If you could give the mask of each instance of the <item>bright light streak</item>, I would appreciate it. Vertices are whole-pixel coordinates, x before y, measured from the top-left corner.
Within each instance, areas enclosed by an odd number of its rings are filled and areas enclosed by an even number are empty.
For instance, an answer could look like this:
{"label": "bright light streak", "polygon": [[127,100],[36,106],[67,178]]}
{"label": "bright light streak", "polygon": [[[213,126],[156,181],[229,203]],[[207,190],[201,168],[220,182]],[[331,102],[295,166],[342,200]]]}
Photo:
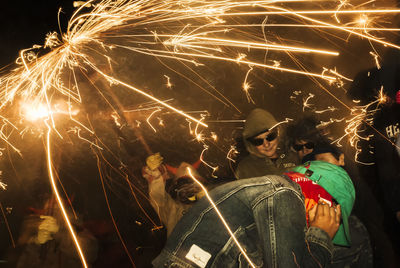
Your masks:
{"label": "bright light streak", "polygon": [[166,75],[163,76],[167,79],[166,87],[167,85],[167,88],[172,88],[172,84],[170,80],[170,77]]}
{"label": "bright light streak", "polygon": [[48,109],[45,105],[41,104],[36,105],[32,103],[27,103],[22,105],[23,113],[24,114],[26,119],[32,122],[34,122],[40,119],[48,118],[50,113]]}
{"label": "bright light streak", "polygon": [[246,95],[248,102],[251,103],[255,104],[254,100],[252,99],[250,94],[249,91],[251,89],[251,85],[250,84],[247,80],[250,73],[253,69],[253,67],[251,66],[249,66],[249,69],[246,74],[242,87]]}
{"label": "bright light streak", "polygon": [[[77,102],[81,103],[82,96],[78,85],[68,88],[61,81],[61,77],[65,70],[72,72],[75,80],[77,70],[90,69],[111,83],[122,85],[193,121],[199,123],[197,119],[189,116],[184,112],[159,100],[150,94],[101,71],[92,57],[85,49],[87,48],[111,62],[107,50],[119,48],[135,53],[139,53],[162,58],[169,58],[198,64],[201,58],[229,62],[235,62],[258,68],[263,68],[315,77],[334,82],[336,77],[279,66],[282,63],[270,65],[234,57],[227,52],[226,48],[261,49],[267,51],[276,50],[285,52],[320,53],[337,56],[338,52],[268,42],[233,38],[228,34],[237,28],[250,26],[246,24],[227,24],[220,17],[236,18],[242,16],[263,17],[267,15],[288,16],[305,20],[301,26],[320,27],[359,36],[386,46],[399,47],[369,34],[363,34],[369,21],[367,14],[393,14],[400,13],[400,9],[371,9],[365,8],[355,9],[346,1],[341,1],[336,9],[328,10],[290,10],[274,4],[282,4],[292,2],[302,2],[306,3],[311,1],[215,1],[208,3],[200,1],[165,1],[159,2],[118,0],[114,1],[104,0],[95,3],[78,1],[74,3],[78,8],[69,22],[67,32],[60,38],[54,32],[48,35],[44,46],[53,50],[38,58],[35,53],[41,46],[36,46],[21,51],[18,61],[22,66],[4,77],[6,88],[0,95],[3,107],[12,102],[16,95],[20,95],[31,100],[36,98],[41,100],[52,91],[58,92]],[[314,19],[308,16],[330,14],[348,16],[360,15],[362,27],[348,27]],[[129,28],[135,29],[148,29],[148,33],[122,34],[117,31]],[[181,28],[175,31],[161,31],[151,27],[164,24],[169,29]],[[45,110],[37,110],[33,119],[45,117]],[[90,13],[80,14],[84,7],[94,7]],[[158,44],[163,44],[165,48],[172,45],[173,50],[154,48]],[[129,46],[118,42],[122,38],[133,45]],[[247,93],[251,84],[244,83],[244,88]],[[172,86],[167,75],[167,87]],[[94,48],[91,44],[96,44],[103,49]],[[226,27],[222,30],[215,30],[215,27]],[[252,9],[265,9],[262,11],[249,11]],[[385,28],[370,28],[379,31]],[[288,24],[281,24],[286,27],[292,27]],[[236,12],[242,8],[245,12]],[[342,10],[348,7],[352,10]],[[307,20],[313,24],[307,25]]]}
{"label": "bright light streak", "polygon": [[[268,28],[273,27],[283,27],[285,28],[289,27],[294,28],[305,28],[326,29],[330,29],[333,27],[326,25],[304,24],[291,24],[287,23],[265,24],[257,24],[256,23],[252,24],[230,25],[225,24],[223,25],[217,25],[213,27],[234,27],[232,26],[239,27],[264,27]],[[400,31],[400,28],[391,28],[387,27],[383,28],[375,27],[368,27],[346,26],[342,26],[343,29],[353,30],[374,31],[378,31],[383,32],[388,31],[393,32]]]}
{"label": "bright light streak", "polygon": [[[1,119],[3,124],[1,125],[0,132],[0,139],[4,141],[6,144],[21,156],[21,151],[12,144],[9,140],[10,134],[7,135],[6,133],[11,133],[4,130],[8,127],[6,126],[11,126],[16,132],[18,129],[18,128],[8,120],[0,115],[0,119]],[[11,132],[12,134],[12,131]]]}
{"label": "bright light streak", "polygon": [[379,68],[380,70],[381,66],[379,62],[379,55],[374,52],[372,52],[371,50],[370,55],[372,55],[375,61],[375,63],[378,70]]}
{"label": "bright light streak", "polygon": [[[367,9],[364,9],[360,10],[343,10],[339,11],[335,10],[296,10],[295,13],[298,14],[305,14],[309,15],[310,14],[314,15],[335,14],[369,14],[376,13],[381,14],[400,13],[400,9],[373,9],[369,10]],[[290,10],[284,10],[284,9],[281,11],[270,11],[250,12],[230,13],[220,14],[216,14],[214,15],[223,16],[237,16],[260,15],[278,15],[293,14],[294,12]],[[274,9],[277,6],[270,6],[266,5],[266,7]]]}
{"label": "bright light streak", "polygon": [[227,154],[226,157],[228,160],[235,163],[236,161],[234,160],[235,156],[239,153],[236,148],[235,146],[231,145],[230,149]]}
{"label": "bright light streak", "polygon": [[2,190],[6,190],[7,188],[7,184],[2,182],[1,180],[0,182],[0,187]]}
{"label": "bright light streak", "polygon": [[189,175],[201,188],[204,191],[205,195],[213,207],[219,218],[220,218],[226,229],[245,258],[251,266],[251,267],[256,268],[256,267],[246,253],[246,252],[241,245],[230,228],[223,216],[210,196],[206,188],[195,178],[191,172],[190,168],[188,166],[187,171]]}
{"label": "bright light streak", "polygon": [[[194,41],[188,41],[186,36],[182,36],[182,43],[180,43],[178,39],[173,42],[167,41],[162,44],[166,45],[183,46],[190,46],[186,43],[194,44],[211,45],[209,44],[216,45],[221,45],[229,47],[229,46],[234,47],[246,47],[249,49],[253,48],[254,49],[260,49],[277,50],[293,52],[322,54],[334,56],[338,56],[339,52],[318,49],[314,49],[302,47],[289,46],[272,44],[258,43],[247,41],[235,40],[200,37],[197,36],[191,37],[195,40],[201,40],[196,42]],[[179,35],[173,38],[181,38]]]}
{"label": "bright light streak", "polygon": [[332,112],[337,110],[337,108],[333,106],[329,106],[325,109],[323,110],[319,110],[313,111],[317,114],[321,114],[327,112]]}
{"label": "bright light streak", "polygon": [[203,149],[200,155],[200,161],[205,165],[211,169],[212,169],[212,174],[210,175],[214,178],[216,178],[218,177],[213,174],[218,170],[218,166],[215,166],[215,167],[211,165],[204,160],[204,154],[209,148],[209,146],[205,144],[203,144]]}
{"label": "bright light streak", "polygon": [[161,109],[157,107],[157,109],[152,112],[148,117],[146,120],[148,124],[153,130],[154,132],[158,132],[157,131],[150,122],[151,117],[156,113],[161,111]]}
{"label": "bright light streak", "polygon": [[314,104],[310,104],[309,102],[314,96],[315,98],[315,95],[310,93],[309,92],[309,96],[305,99],[303,101],[303,113],[307,107],[308,108],[310,109]]}
{"label": "bright light streak", "polygon": [[271,130],[279,126],[279,125],[289,123],[291,121],[293,121],[293,119],[289,118],[284,118],[286,119],[277,123],[271,127],[270,128],[269,130]]}
{"label": "bright light streak", "polygon": [[211,138],[216,142],[218,139],[218,137],[216,133],[215,132],[211,132]]}
{"label": "bright light streak", "polygon": [[83,266],[86,268],[88,267],[86,260],[76,235],[63,204],[62,200],[58,191],[55,179],[53,172],[53,168],[51,150],[51,129],[49,125],[46,137],[46,144],[48,172],[49,177],[53,191],[56,197],[58,203],[66,224],[69,230],[74,242],[76,247]]}
{"label": "bright light streak", "polygon": [[95,143],[81,136],[81,129],[77,126],[67,131],[68,132],[77,134],[77,137],[82,140],[90,144],[90,145],[95,147],[101,150],[102,150],[104,149]]}
{"label": "bright light streak", "polygon": [[196,124],[196,126],[194,130],[194,134],[195,138],[198,142],[203,142],[205,138],[204,139],[204,135],[198,130],[200,123],[201,122],[204,120],[206,115],[204,114],[199,115],[201,116],[201,117],[200,121]]}
{"label": "bright light streak", "polygon": [[[13,235],[12,234],[11,229],[8,222],[5,211],[4,211],[2,203],[0,201],[0,210],[1,210],[4,222],[9,233],[10,238],[14,249],[15,247],[16,249],[16,246]],[[7,206],[6,211],[7,213],[11,213],[12,209],[8,207]]]}
{"label": "bright light streak", "polygon": [[[345,134],[334,141],[337,145],[341,146],[341,141],[347,136],[350,144],[356,151],[354,159],[357,162],[364,165],[371,165],[375,163],[367,163],[359,161],[358,157],[362,150],[358,145],[361,140],[369,140],[373,135],[362,136],[362,132],[363,132],[360,128],[366,124],[370,127],[372,127],[373,117],[377,110],[379,105],[387,101],[387,97],[384,93],[382,86],[376,100],[366,105],[360,106],[356,106],[351,109],[351,118],[346,120],[347,125],[344,130]],[[375,129],[378,135],[382,135],[386,139],[388,139]],[[392,141],[388,140],[390,143]]]}
{"label": "bright light streak", "polygon": [[337,69],[332,70],[334,69],[329,69],[329,72],[337,76],[342,79],[346,80],[350,82],[354,81],[353,80],[340,74],[335,70]]}
{"label": "bright light streak", "polygon": [[[16,62],[20,66],[0,78],[0,106],[2,125],[0,131],[0,139],[20,154],[19,150],[10,143],[11,133],[25,133],[27,126],[21,126],[6,119],[7,110],[18,101],[23,102],[22,113],[26,119],[36,122],[45,119],[49,120],[53,131],[61,136],[56,127],[58,118],[53,117],[58,111],[53,103],[60,100],[70,106],[70,102],[83,106],[91,96],[82,95],[82,77],[92,82],[90,76],[94,73],[94,80],[101,79],[110,83],[109,91],[113,93],[121,86],[152,101],[158,107],[164,107],[185,118],[191,123],[196,121],[195,138],[204,143],[205,135],[197,130],[199,125],[207,127],[203,118],[199,120],[178,108],[153,96],[153,92],[140,89],[112,74],[114,64],[111,51],[118,49],[126,53],[147,55],[159,60],[164,59],[195,66],[204,66],[210,61],[238,64],[252,68],[265,69],[317,78],[332,83],[341,79],[352,81],[333,70],[323,70],[321,74],[316,71],[310,71],[293,61],[297,67],[292,67],[277,56],[271,59],[266,58],[269,64],[252,59],[252,50],[287,54],[298,53],[310,53],[318,55],[339,56],[339,52],[328,49],[322,49],[292,45],[305,40],[296,40],[290,44],[279,44],[265,38],[265,27],[285,27],[291,30],[295,27],[306,27],[315,30],[323,30],[335,36],[340,33],[398,49],[399,46],[388,41],[378,34],[382,31],[399,31],[398,28],[376,28],[379,16],[395,15],[400,13],[400,9],[368,9],[364,5],[359,8],[351,6],[347,0],[341,0],[336,9],[331,6],[332,2],[321,1],[320,5],[321,9],[309,10],[291,10],[292,6],[285,8],[285,4],[295,2],[298,7],[303,3],[314,3],[314,0],[291,1],[239,0],[235,1],[217,0],[213,1],[185,0],[176,1],[170,0],[161,1],[141,0],[134,1],[122,0],[74,1],[75,7],[79,7],[69,21],[67,31],[59,36],[54,33],[48,34],[44,45],[22,50]],[[298,21],[301,24],[240,24],[241,18],[260,18],[263,22],[266,16],[276,16]],[[83,140],[96,145],[80,135],[80,129],[83,128],[93,134],[91,130],[72,116],[78,114],[70,109],[67,113],[72,123],[81,127],[68,130],[74,132]],[[229,106],[236,107],[216,89],[215,99]],[[49,175],[52,179],[50,149],[50,125],[48,135],[48,157]],[[100,88],[98,92],[115,113],[116,110],[104,94],[106,89]],[[349,124],[348,135],[355,135],[353,127],[361,116],[356,115],[355,122]],[[251,87],[248,81],[249,70],[242,87],[247,94]],[[261,32],[246,32],[248,27],[261,26]],[[204,147],[200,159],[215,172],[216,168],[203,161],[203,155],[209,147]],[[41,48],[47,48],[51,51],[41,56]],[[84,8],[93,7],[89,13],[82,14]],[[172,86],[169,77],[164,75],[167,80],[167,88]],[[323,8],[325,3],[329,3],[330,11]],[[134,121],[139,128],[141,123],[138,119]],[[337,23],[330,23],[334,19],[327,15],[333,15]],[[340,23],[339,15],[347,23]],[[116,113],[112,117],[118,125]],[[231,123],[236,120],[224,120]],[[247,50],[248,55],[242,53]]]}
{"label": "bright light streak", "polygon": [[160,100],[141,90],[131,85],[116,79],[103,73],[104,77],[113,82],[124,86],[136,92],[141,94],[163,106],[187,118],[205,127],[209,127],[204,123],[180,110],[179,110],[172,106]]}

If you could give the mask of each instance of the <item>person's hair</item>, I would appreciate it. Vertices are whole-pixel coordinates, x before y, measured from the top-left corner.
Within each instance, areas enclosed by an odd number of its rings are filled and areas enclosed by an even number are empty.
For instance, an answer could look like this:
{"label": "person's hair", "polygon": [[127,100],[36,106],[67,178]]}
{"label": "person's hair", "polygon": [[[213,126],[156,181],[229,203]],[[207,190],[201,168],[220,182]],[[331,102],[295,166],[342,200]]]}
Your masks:
{"label": "person's hair", "polygon": [[317,128],[318,122],[313,116],[307,115],[287,125],[286,132],[287,141],[291,147],[297,141],[302,140],[307,141],[311,141],[315,143],[322,139],[323,139],[323,135],[321,131]]}
{"label": "person's hair", "polygon": [[310,115],[307,115],[303,117],[288,124],[286,131],[286,135],[288,139],[289,144],[292,145],[298,140],[311,141],[315,142],[323,138],[323,135],[319,129],[317,128],[318,122],[316,118]]}
{"label": "person's hair", "polygon": [[[324,150],[328,153],[330,153],[337,159],[335,160],[339,160],[341,154],[343,154],[342,150],[337,147],[336,145],[329,143],[325,144],[322,144],[320,145],[321,149],[317,149],[317,152],[320,151],[319,153],[323,153],[323,149]],[[325,149],[324,147],[325,145]]]}
{"label": "person's hair", "polygon": [[316,144],[316,145],[311,153],[303,157],[302,162],[312,161],[315,160],[315,156],[319,154],[326,153],[330,153],[334,156],[336,160],[339,160],[341,154],[343,153],[339,147],[331,143],[327,140],[325,139]]}

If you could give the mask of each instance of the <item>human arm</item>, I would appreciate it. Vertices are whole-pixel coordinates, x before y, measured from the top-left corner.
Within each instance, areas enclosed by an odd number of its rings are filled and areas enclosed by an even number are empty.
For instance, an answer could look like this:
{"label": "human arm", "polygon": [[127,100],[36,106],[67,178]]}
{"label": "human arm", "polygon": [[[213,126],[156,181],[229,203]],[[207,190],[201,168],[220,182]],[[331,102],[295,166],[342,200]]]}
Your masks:
{"label": "human arm", "polygon": [[162,163],[163,159],[159,153],[157,153],[146,158],[146,165],[142,169],[142,174],[144,178],[148,181],[150,202],[155,210],[159,213],[159,206],[165,203],[169,197],[165,190],[165,182],[168,178],[168,174],[166,168]]}
{"label": "human arm", "polygon": [[164,165],[162,165],[155,170],[150,170],[147,166],[143,168],[142,172],[144,177],[147,179],[148,183],[149,195],[149,199],[151,204],[154,209],[159,215],[164,224],[165,223],[165,219],[164,215],[168,215],[165,211],[169,205],[173,202],[171,197],[169,195],[165,190],[165,183],[167,175]]}
{"label": "human arm", "polygon": [[165,187],[166,181],[170,178],[165,165],[162,164],[162,158],[158,153],[148,157],[146,160],[147,165],[142,170],[143,175],[147,180],[149,184],[149,197],[150,203],[159,216],[161,221],[167,229],[167,235],[171,232],[175,225],[182,215],[182,211],[184,210],[184,206],[178,202],[177,202],[166,192]]}

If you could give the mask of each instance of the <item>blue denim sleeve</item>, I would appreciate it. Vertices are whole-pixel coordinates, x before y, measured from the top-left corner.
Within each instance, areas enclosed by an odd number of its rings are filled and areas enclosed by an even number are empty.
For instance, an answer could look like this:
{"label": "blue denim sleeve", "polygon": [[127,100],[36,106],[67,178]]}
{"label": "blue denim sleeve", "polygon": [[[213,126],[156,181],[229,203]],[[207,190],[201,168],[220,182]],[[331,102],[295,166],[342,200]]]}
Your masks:
{"label": "blue denim sleeve", "polygon": [[323,249],[329,252],[330,258],[332,257],[333,251],[333,246],[332,241],[329,236],[326,232],[316,227],[311,227],[307,230],[306,235],[306,240],[308,244],[309,247],[314,249],[313,252],[316,252]]}
{"label": "blue denim sleeve", "polygon": [[262,242],[264,257],[264,267],[297,267],[317,267],[319,268],[328,266],[331,262],[333,246],[331,240],[325,232],[317,228],[311,228],[307,230],[304,204],[300,194],[295,191],[288,189],[283,189],[274,194],[260,200],[253,206],[253,212],[260,238]]}

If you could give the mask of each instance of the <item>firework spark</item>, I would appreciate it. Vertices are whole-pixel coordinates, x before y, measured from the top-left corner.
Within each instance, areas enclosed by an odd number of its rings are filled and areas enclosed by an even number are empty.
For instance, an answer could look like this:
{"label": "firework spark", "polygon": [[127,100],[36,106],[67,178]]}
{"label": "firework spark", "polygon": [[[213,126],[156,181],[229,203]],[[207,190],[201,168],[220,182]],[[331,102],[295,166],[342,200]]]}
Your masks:
{"label": "firework spark", "polygon": [[[342,146],[341,141],[346,137],[348,137],[349,142],[352,147],[356,149],[354,160],[359,163],[366,165],[371,165],[375,163],[367,163],[359,161],[358,157],[362,150],[359,145],[360,140],[369,140],[373,135],[363,136],[364,129],[363,131],[362,127],[366,124],[372,127],[372,124],[375,113],[378,111],[380,105],[387,101],[387,96],[383,92],[383,85],[379,92],[379,94],[375,101],[370,102],[366,105],[352,107],[351,112],[350,119],[344,120],[347,124],[344,131],[346,133],[332,142],[335,143],[339,146]],[[383,135],[377,131],[377,135]]]}
{"label": "firework spark", "polygon": [[206,197],[209,201],[210,202],[221,221],[224,225],[226,229],[243,255],[250,265],[250,266],[254,268],[256,267],[246,253],[246,252],[241,245],[232,231],[227,223],[225,219],[210,196],[207,190],[193,175],[189,167],[188,166],[187,171],[189,175],[201,188],[204,192]]}
{"label": "firework spark", "polygon": [[[250,84],[247,80],[251,70],[260,69],[306,76],[330,84],[350,80],[335,70],[311,67],[306,69],[299,61],[285,62],[286,56],[313,54],[326,57],[337,57],[341,54],[334,49],[297,45],[299,40],[276,38],[276,34],[266,35],[267,27],[279,27],[295,31],[299,28],[309,28],[320,33],[328,33],[337,38],[346,40],[352,36],[364,39],[373,44],[400,49],[400,47],[384,37],[382,33],[390,31],[395,32],[400,29],[380,27],[379,19],[389,14],[399,14],[400,10],[387,7],[368,9],[372,4],[353,5],[341,0],[335,9],[330,1],[321,1],[317,7],[314,0],[245,0],[232,1],[222,0],[208,1],[194,0],[162,1],[140,0],[136,1],[121,0],[75,1],[77,9],[69,21],[66,32],[59,35],[55,33],[48,34],[44,45],[22,50],[16,62],[19,66],[0,78],[0,117],[3,123],[0,132],[0,139],[18,153],[22,152],[10,142],[10,135],[25,132],[29,121],[38,125],[44,122],[48,125],[47,142],[49,175],[54,193],[58,192],[52,173],[50,133],[55,133],[62,138],[64,134],[59,128],[60,121],[65,121],[65,113],[74,127],[67,130],[92,145],[100,148],[94,142],[82,137],[81,129],[92,135],[96,133],[77,118],[83,116],[89,98],[87,84],[91,84],[112,111],[109,115],[117,123],[125,109],[118,100],[118,91],[125,90],[154,102],[156,107],[166,109],[197,124],[194,132],[196,141],[204,142],[206,136],[198,130],[199,126],[207,127],[203,117],[199,119],[191,116],[180,107],[162,100],[163,96],[156,97],[155,90],[140,88],[130,81],[116,75],[113,71],[118,64],[114,62],[113,54],[116,50],[128,54],[150,56],[164,65],[171,60],[184,66],[188,72],[196,73],[192,68],[204,66],[211,62],[221,62],[248,68],[243,85],[248,101],[252,100],[249,94]],[[224,94],[212,87],[212,91],[203,90],[222,104],[238,110]],[[267,17],[286,18],[290,23],[267,24]],[[16,104],[23,115],[14,121],[10,119]],[[95,87],[96,79],[108,82],[108,88]],[[268,56],[273,53],[274,57],[265,61],[259,60],[260,51]],[[86,265],[79,245],[71,228],[71,233],[76,243],[82,262]],[[297,9],[301,4],[313,5],[314,9]],[[167,88],[172,87],[169,76],[163,75],[167,80]],[[204,164],[203,155],[208,148],[206,144],[200,156]],[[245,19],[253,21],[257,19],[258,23],[250,24]],[[90,12],[84,14],[84,8],[91,8]],[[61,200],[57,195],[61,209],[63,207]],[[206,164],[215,171],[217,167]],[[68,225],[68,218],[65,213],[65,220]],[[154,128],[149,122],[150,116],[147,121],[155,132]],[[142,123],[135,118],[137,125]]]}
{"label": "firework spark", "polygon": [[88,267],[84,254],[78,241],[78,239],[70,221],[66,210],[64,206],[60,195],[57,188],[55,178],[53,172],[53,167],[51,151],[51,129],[49,126],[48,129],[46,139],[46,144],[48,171],[51,184],[58,203],[66,224],[75,244],[81,260],[82,264],[85,268]]}

